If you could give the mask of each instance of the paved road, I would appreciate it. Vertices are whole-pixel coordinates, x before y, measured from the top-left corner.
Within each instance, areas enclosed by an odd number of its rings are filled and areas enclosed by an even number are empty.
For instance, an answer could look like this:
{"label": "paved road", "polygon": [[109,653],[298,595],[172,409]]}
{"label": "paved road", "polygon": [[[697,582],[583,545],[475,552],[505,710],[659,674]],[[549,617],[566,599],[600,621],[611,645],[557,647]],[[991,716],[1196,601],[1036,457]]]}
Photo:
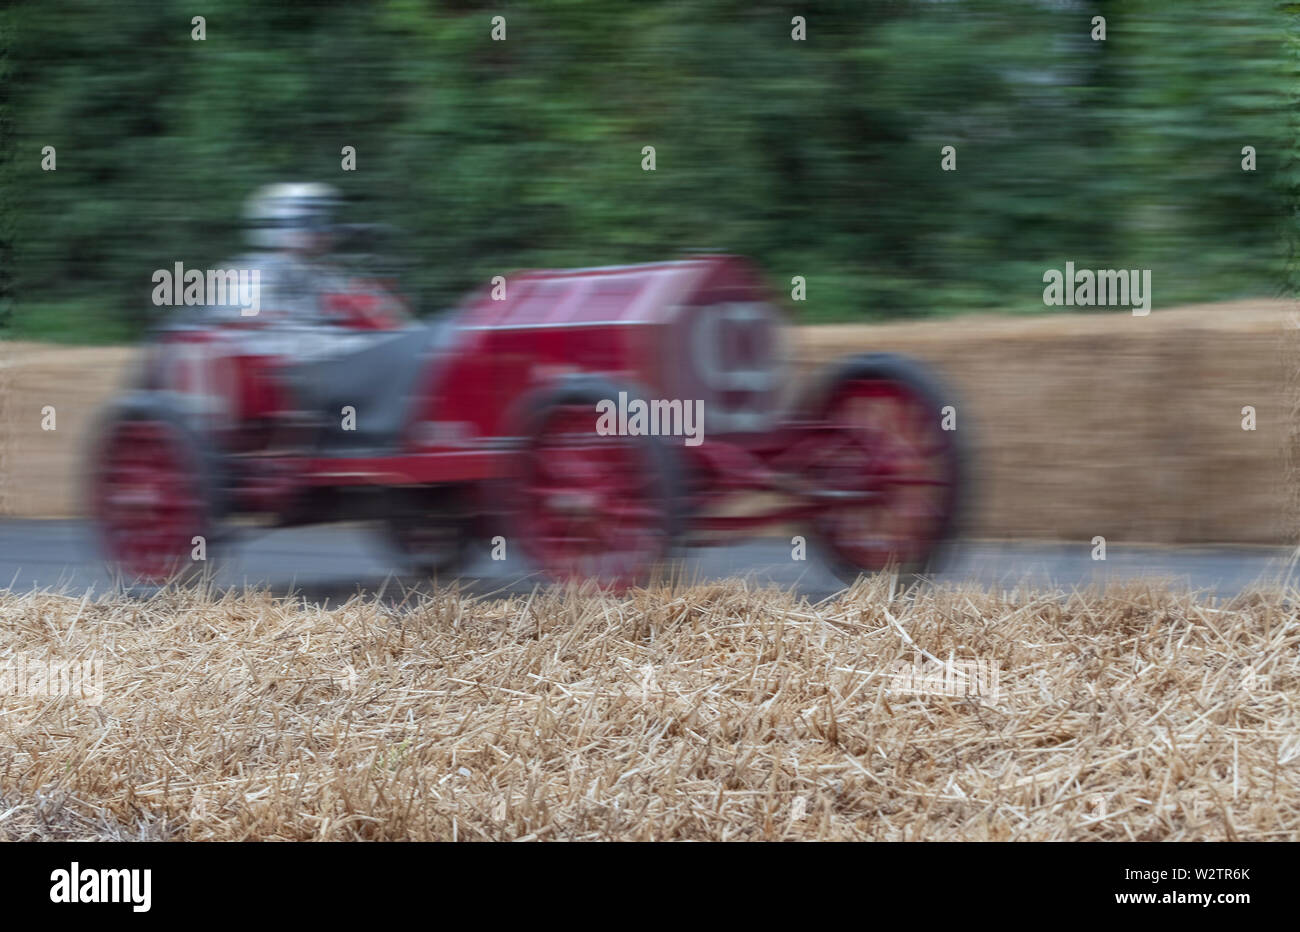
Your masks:
{"label": "paved road", "polygon": [[[1257,582],[1272,583],[1288,577],[1290,549],[1254,547],[1168,547],[1108,545],[1106,562],[1091,560],[1089,543],[967,541],[959,546],[937,579],[944,582],[973,581],[987,586],[1010,587],[1020,583],[1068,587],[1138,578],[1160,580],[1180,588],[1211,591],[1227,597]],[[219,585],[267,585],[274,591],[299,590],[312,599],[330,600],[348,597],[359,590],[396,592],[422,581],[400,576],[399,563],[370,530],[360,526],[326,526],[266,532],[246,538],[227,551],[215,579]],[[40,587],[79,593],[111,589],[112,578],[96,555],[84,523],[68,520],[0,520],[0,586],[22,591]],[[789,544],[777,539],[760,539],[728,547],[694,550],[688,553],[684,569],[689,577],[704,580],[740,576],[796,589],[816,599],[830,595],[843,586],[811,556],[807,562],[791,561]],[[494,563],[485,552],[477,556],[464,580],[476,592],[527,590],[535,581],[526,566],[514,559]]]}

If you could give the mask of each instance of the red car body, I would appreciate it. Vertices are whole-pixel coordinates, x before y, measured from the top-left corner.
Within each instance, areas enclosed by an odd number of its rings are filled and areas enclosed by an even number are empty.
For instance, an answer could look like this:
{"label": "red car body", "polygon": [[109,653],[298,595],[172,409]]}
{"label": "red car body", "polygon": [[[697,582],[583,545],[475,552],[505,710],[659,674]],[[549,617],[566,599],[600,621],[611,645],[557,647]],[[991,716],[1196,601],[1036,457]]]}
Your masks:
{"label": "red car body", "polygon": [[[400,315],[374,315],[365,299],[340,300],[348,328],[373,336],[382,407],[366,411],[367,390],[358,390],[356,417],[388,426],[364,444],[334,430],[334,442],[295,437],[295,415],[334,419],[338,410],[306,410],[292,387],[294,365],[252,320],[216,327],[172,327],[159,334],[137,387],[109,413],[92,469],[91,505],[111,557],[128,575],[157,579],[184,567],[194,539],[241,514],[275,525],[372,517],[427,571],[452,571],[470,539],[515,539],[552,579],[586,577],[620,586],[641,579],[681,541],[718,542],[729,532],[803,523],[843,574],[894,567],[923,570],[952,529],[959,499],[962,460],[958,434],[940,428],[941,409],[956,402],[914,363],[887,356],[850,357],[802,389],[791,382],[782,345],[784,315],[745,259],[721,255],[642,265],[528,272],[496,280],[436,325],[412,325]],[[619,396],[696,404],[704,414],[700,436],[608,436],[597,432],[597,405]],[[781,498],[774,507],[729,509],[750,492]],[[859,521],[857,542],[835,524],[856,509],[875,512]],[[922,509],[898,503],[923,492]],[[887,535],[879,529],[881,515],[896,522]]]}

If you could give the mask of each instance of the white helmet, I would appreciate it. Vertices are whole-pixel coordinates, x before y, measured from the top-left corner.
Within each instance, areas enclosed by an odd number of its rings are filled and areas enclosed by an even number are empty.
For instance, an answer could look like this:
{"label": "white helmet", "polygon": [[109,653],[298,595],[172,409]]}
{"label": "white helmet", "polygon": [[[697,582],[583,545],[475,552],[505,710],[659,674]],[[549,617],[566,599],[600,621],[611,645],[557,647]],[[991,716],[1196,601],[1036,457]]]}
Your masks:
{"label": "white helmet", "polygon": [[301,250],[309,249],[331,231],[333,214],[340,200],[339,191],[326,183],[281,183],[264,186],[250,196],[245,205],[245,217],[249,226],[249,237],[253,244],[262,248]]}

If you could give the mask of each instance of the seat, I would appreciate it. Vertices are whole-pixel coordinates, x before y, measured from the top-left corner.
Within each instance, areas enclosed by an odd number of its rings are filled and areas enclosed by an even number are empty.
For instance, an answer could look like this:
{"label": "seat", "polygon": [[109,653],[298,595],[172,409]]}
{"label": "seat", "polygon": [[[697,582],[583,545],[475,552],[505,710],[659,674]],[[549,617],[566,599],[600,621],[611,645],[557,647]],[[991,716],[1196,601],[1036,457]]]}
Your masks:
{"label": "seat", "polygon": [[[325,358],[296,364],[289,371],[299,403],[312,415],[322,418],[323,429],[318,442],[321,455],[353,455],[392,452],[407,421],[414,395],[420,390],[424,375],[430,370],[447,335],[448,324],[416,324],[394,332],[348,334],[346,348]],[[355,408],[355,430],[343,430],[343,407]]]}

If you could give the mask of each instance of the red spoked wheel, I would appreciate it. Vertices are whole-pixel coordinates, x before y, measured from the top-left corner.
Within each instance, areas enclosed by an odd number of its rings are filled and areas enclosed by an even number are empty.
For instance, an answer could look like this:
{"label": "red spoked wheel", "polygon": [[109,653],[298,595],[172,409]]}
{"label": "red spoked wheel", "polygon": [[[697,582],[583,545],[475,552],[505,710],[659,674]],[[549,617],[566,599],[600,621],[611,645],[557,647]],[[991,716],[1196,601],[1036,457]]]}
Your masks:
{"label": "red spoked wheel", "polygon": [[158,583],[204,565],[194,560],[195,536],[202,536],[205,558],[213,510],[205,467],[192,435],[170,419],[131,415],[111,419],[102,433],[93,469],[90,505],[107,559],[129,579]]}
{"label": "red spoked wheel", "polygon": [[598,435],[596,402],[618,397],[618,389],[611,386],[568,392],[538,407],[516,477],[514,526],[523,550],[550,580],[561,582],[592,581],[601,586],[621,590],[644,581],[673,548],[676,524],[674,484],[670,460],[657,437]]}
{"label": "red spoked wheel", "polygon": [[921,366],[898,357],[880,355],[850,360],[828,381],[813,414],[826,432],[826,441],[818,451],[807,476],[826,505],[812,521],[812,534],[821,544],[833,569],[848,581],[863,572],[877,572],[893,567],[908,577],[930,569],[941,546],[952,533],[961,499],[965,458],[959,430],[943,430],[943,407],[957,403]]}

